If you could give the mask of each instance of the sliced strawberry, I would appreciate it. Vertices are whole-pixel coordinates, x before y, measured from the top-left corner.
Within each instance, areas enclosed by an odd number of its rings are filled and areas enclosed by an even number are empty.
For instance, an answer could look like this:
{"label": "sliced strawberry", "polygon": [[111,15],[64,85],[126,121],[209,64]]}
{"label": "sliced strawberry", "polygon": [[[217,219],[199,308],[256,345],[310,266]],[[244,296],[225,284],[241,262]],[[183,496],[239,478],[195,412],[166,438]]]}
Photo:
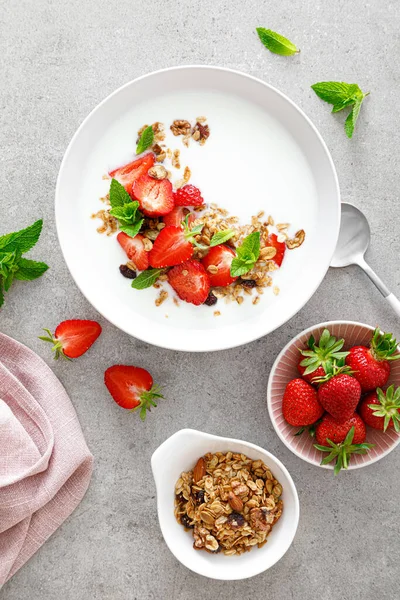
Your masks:
{"label": "sliced strawberry", "polygon": [[[214,247],[211,247],[207,255],[202,260],[202,264],[209,273],[210,283],[211,287],[227,286],[234,282],[237,278],[231,276],[230,271],[231,263],[236,254],[232,249],[225,245],[219,245]],[[218,269],[218,273],[213,273],[208,269],[210,266],[214,266]]]}
{"label": "sliced strawberry", "polygon": [[186,185],[174,192],[174,200],[176,206],[200,206],[204,204],[204,201],[198,188],[192,185]]}
{"label": "sliced strawberry", "polygon": [[110,172],[109,175],[123,185],[128,193],[131,194],[133,182],[137,179],[146,174],[150,168],[154,165],[155,157],[153,153],[148,153],[140,158],[121,167]]}
{"label": "sliced strawberry", "polygon": [[210,283],[208,274],[201,263],[195,260],[190,260],[180,265],[173,267],[168,273],[168,281],[181,299],[186,301],[195,305],[200,305],[204,303],[208,296],[210,291]]}
{"label": "sliced strawberry", "polygon": [[117,240],[124,250],[130,260],[135,264],[136,268],[140,271],[146,270],[149,265],[149,252],[145,250],[144,241],[145,238],[140,234],[138,234],[134,237],[129,237],[125,232],[120,232],[117,236]]}
{"label": "sliced strawberry", "polygon": [[172,211],[163,217],[163,222],[168,226],[182,227],[182,223],[187,215],[189,215],[188,220],[188,225],[190,226],[196,218],[196,215],[183,206],[177,206],[172,209]]}
{"label": "sliced strawberry", "polygon": [[192,243],[186,238],[184,230],[180,227],[166,226],[159,234],[154,242],[153,247],[149,253],[149,261],[151,267],[158,268],[172,266],[179,264],[187,260],[192,256],[194,251]]}
{"label": "sliced strawberry", "polygon": [[153,378],[146,370],[135,366],[115,365],[108,368],[105,372],[104,378],[105,384],[114,400],[118,405],[126,409],[133,410],[140,410],[140,416],[143,421],[146,416],[146,410],[150,411],[152,406],[157,407],[155,400],[163,397],[158,386],[153,384]]}
{"label": "sliced strawberry", "polygon": [[53,344],[52,350],[56,353],[54,359],[58,359],[60,356],[68,359],[77,358],[84,354],[93,344],[102,332],[102,329],[99,323],[89,320],[67,320],[60,323],[57,327],[54,335],[47,329],[43,330],[49,335],[45,336],[40,336],[40,339]]}
{"label": "sliced strawberry", "polygon": [[132,186],[131,194],[139,203],[141,211],[148,217],[154,217],[166,215],[174,208],[174,201],[172,185],[168,179],[156,180],[146,174],[135,180]]}
{"label": "sliced strawberry", "polygon": [[269,235],[265,245],[267,247],[274,247],[277,251],[275,256],[271,259],[275,262],[278,267],[280,267],[282,263],[286,249],[286,245],[285,242],[279,242],[276,234],[273,233]]}

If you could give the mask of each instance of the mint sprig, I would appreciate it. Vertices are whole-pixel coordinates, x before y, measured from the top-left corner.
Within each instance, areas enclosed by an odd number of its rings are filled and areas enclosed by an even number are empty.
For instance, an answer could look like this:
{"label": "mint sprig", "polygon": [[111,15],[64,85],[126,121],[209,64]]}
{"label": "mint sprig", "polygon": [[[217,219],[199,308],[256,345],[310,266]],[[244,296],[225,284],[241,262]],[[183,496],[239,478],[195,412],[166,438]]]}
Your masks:
{"label": "mint sprig", "polygon": [[138,210],[139,204],[137,201],[133,201],[123,186],[117,180],[112,179],[110,186],[110,192],[109,194],[111,207],[110,215],[117,219],[119,223],[119,229],[131,237],[135,237],[139,232],[143,224],[144,220],[142,213]]}
{"label": "mint sprig", "polygon": [[254,267],[259,257],[260,251],[260,232],[253,232],[245,238],[240,246],[236,248],[237,256],[232,261],[230,271],[231,277],[238,277],[247,273]]}
{"label": "mint sprig", "polygon": [[166,270],[162,268],[155,268],[153,269],[148,269],[140,273],[138,277],[133,280],[131,286],[132,288],[140,290],[148,288],[152,286],[158,279],[162,273]]}
{"label": "mint sprig", "polygon": [[4,292],[7,292],[15,279],[28,281],[33,280],[41,276],[48,268],[47,264],[23,258],[22,255],[34,247],[40,236],[43,224],[43,220],[38,220],[30,226],[19,231],[0,236],[0,308],[4,302]]}
{"label": "mint sprig", "polygon": [[150,125],[143,131],[137,144],[136,153],[136,154],[140,154],[142,153],[152,145],[154,141],[154,132],[151,125]]}
{"label": "mint sprig", "polygon": [[213,247],[224,243],[230,239],[235,235],[235,231],[231,229],[227,229],[227,230],[220,231],[214,234],[212,238],[210,243],[210,247]]}
{"label": "mint sprig", "polygon": [[256,30],[259,37],[264,46],[273,53],[284,56],[289,56],[298,53],[299,49],[289,40],[283,36],[269,29],[258,27]]}
{"label": "mint sprig", "polygon": [[348,137],[352,138],[361,107],[365,98],[370,92],[364,93],[357,84],[350,84],[343,82],[337,82],[332,81],[328,82],[320,82],[310,86],[322,100],[333,105],[332,113],[338,112],[348,107],[352,107],[345,121],[345,132]]}

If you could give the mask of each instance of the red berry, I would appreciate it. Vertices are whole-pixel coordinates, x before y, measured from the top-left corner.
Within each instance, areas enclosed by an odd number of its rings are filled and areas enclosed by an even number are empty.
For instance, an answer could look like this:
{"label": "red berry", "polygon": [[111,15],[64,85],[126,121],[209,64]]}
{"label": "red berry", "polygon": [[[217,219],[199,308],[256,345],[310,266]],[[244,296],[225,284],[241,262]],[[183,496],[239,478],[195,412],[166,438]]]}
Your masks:
{"label": "red berry", "polygon": [[238,277],[232,277],[230,273],[230,269],[233,258],[235,258],[236,254],[232,249],[224,245],[220,245],[213,247],[211,247],[207,255],[202,259],[202,263],[207,271],[211,265],[217,267],[218,271],[216,274],[209,271],[210,285],[213,287],[224,287],[229,285],[235,281]]}
{"label": "red berry", "polygon": [[352,444],[359,444],[364,442],[366,438],[366,430],[364,422],[358,414],[354,413],[349,419],[341,423],[336,420],[330,414],[325,414],[316,428],[315,433],[316,442],[321,445],[325,446],[329,446],[327,439],[329,439],[336,444],[343,442],[351,428],[355,428],[353,440]]}
{"label": "red berry", "polygon": [[150,411],[152,406],[157,406],[156,400],[163,397],[158,386],[154,385],[152,376],[144,369],[135,366],[115,365],[108,368],[105,372],[104,378],[105,384],[114,400],[118,405],[126,409],[134,410],[139,409],[141,419],[144,420],[146,415],[146,410]]}
{"label": "red berry", "polygon": [[155,157],[153,153],[149,153],[132,162],[110,172],[109,175],[123,185],[128,193],[131,195],[132,189],[132,184],[143,175],[147,174],[148,170],[154,165]]}
{"label": "red berry", "polygon": [[378,387],[385,386],[389,378],[390,372],[390,365],[388,361],[382,360],[378,361],[373,357],[369,348],[362,346],[356,346],[351,348],[349,354],[346,358],[346,363],[354,372],[354,377],[359,381],[363,393],[370,391]]}
{"label": "red berry", "polygon": [[210,291],[210,283],[208,274],[201,263],[195,260],[190,260],[180,265],[173,267],[168,273],[168,281],[182,300],[197,305],[203,304],[206,300]]}
{"label": "red berry", "polygon": [[174,192],[174,201],[176,206],[200,206],[204,204],[204,201],[198,188],[192,185],[186,185]]}
{"label": "red berry", "polygon": [[140,208],[144,215],[151,217],[163,216],[171,212],[174,206],[174,202],[172,184],[168,179],[156,180],[146,174],[135,180],[132,186],[132,190],[131,195],[139,202]]}
{"label": "red berry", "polygon": [[352,416],[356,408],[361,396],[361,387],[359,383],[354,377],[342,372],[338,372],[327,381],[320,384],[318,391],[318,399],[323,408],[333,416],[338,422],[344,422]]}
{"label": "red berry", "polygon": [[283,398],[282,406],[283,416],[288,423],[293,426],[306,426],[315,423],[322,415],[324,411],[318,400],[317,392],[311,385],[302,379],[298,378],[289,382],[286,387]]}
{"label": "red berry", "polygon": [[306,366],[301,366],[299,362],[297,368],[300,374],[304,380],[311,384],[313,383],[313,378],[320,377],[324,377],[326,373],[325,372],[324,368],[320,365],[316,370],[311,373],[304,375],[304,371],[306,370]]}
{"label": "red berry", "polygon": [[138,270],[142,271],[147,269],[149,265],[149,252],[145,250],[144,241],[145,238],[140,234],[138,234],[134,237],[129,237],[125,232],[120,232],[117,236],[117,240],[124,250],[128,257],[135,265]]}
{"label": "red berry", "polygon": [[379,388],[374,392],[372,392],[365,396],[360,404],[359,411],[361,416],[367,425],[378,430],[384,431],[388,428],[395,428],[396,432],[400,432],[400,386],[395,390],[394,385],[390,385],[385,392]]}
{"label": "red berry", "polygon": [[181,227],[167,226],[158,235],[149,254],[149,259],[151,267],[158,268],[172,266],[179,264],[189,259],[193,254],[194,249],[192,244],[187,238],[184,231]]}
{"label": "red berry", "polygon": [[177,206],[172,209],[172,211],[163,217],[163,222],[168,226],[182,227],[182,222],[184,222],[186,216],[189,215],[188,222],[189,228],[193,222],[196,218],[196,215],[186,208],[181,206]]}
{"label": "red berry", "polygon": [[60,323],[57,327],[53,336],[48,329],[45,330],[48,336],[41,336],[40,339],[52,343],[55,354],[56,360],[61,356],[68,358],[77,358],[84,354],[93,344],[101,334],[102,330],[100,324],[95,321],[89,320],[67,320]]}
{"label": "red berry", "polygon": [[279,242],[277,235],[273,233],[269,235],[265,245],[267,247],[274,247],[277,251],[275,255],[272,259],[276,264],[276,265],[280,267],[282,263],[286,249],[286,245],[285,242]]}

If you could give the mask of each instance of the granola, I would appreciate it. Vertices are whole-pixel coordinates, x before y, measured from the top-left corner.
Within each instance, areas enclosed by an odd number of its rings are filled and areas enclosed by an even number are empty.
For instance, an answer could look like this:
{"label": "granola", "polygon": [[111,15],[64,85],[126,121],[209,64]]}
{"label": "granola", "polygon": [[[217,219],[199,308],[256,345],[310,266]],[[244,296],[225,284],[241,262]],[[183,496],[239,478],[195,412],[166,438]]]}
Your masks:
{"label": "granola", "polygon": [[282,487],[274,477],[267,465],[262,460],[253,460],[243,454],[228,452],[216,452],[200,457],[193,469],[182,473],[175,486],[175,516],[178,522],[184,526],[186,530],[192,530],[194,540],[193,547],[197,550],[204,550],[210,553],[222,552],[227,555],[239,555],[250,550],[255,546],[262,547],[267,541],[268,536],[283,512]]}

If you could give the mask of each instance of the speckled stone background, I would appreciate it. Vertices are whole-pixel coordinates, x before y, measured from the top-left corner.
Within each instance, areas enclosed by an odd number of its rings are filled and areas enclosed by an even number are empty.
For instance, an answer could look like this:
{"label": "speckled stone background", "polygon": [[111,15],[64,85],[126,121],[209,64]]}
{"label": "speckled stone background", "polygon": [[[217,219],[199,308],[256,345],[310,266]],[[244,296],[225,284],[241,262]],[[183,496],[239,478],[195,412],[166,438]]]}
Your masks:
{"label": "speckled stone background", "polygon": [[[400,157],[397,138],[400,119],[398,1],[378,0],[324,0],[236,1],[132,0],[2,1],[0,8],[0,120],[0,233],[16,230],[43,216],[46,227],[34,255],[48,261],[52,268],[40,281],[14,285],[0,314],[0,330],[27,344],[49,363],[70,394],[96,462],[93,480],[84,501],[70,518],[0,592],[2,600],[161,600],[250,600],[268,598],[283,600],[397,600],[400,553],[398,450],[376,465],[333,478],[332,473],[306,465],[283,446],[273,431],[267,414],[265,398],[269,371],[278,352],[292,336],[308,326],[327,319],[352,319],[379,325],[400,335],[400,322],[358,268],[330,271],[316,294],[297,316],[271,335],[242,348],[206,355],[183,354],[158,349],[136,341],[100,319],[104,332],[94,349],[76,363],[52,362],[48,348],[37,339],[43,325],[52,328],[67,317],[100,318],[77,290],[62,259],[54,226],[53,199],[58,169],[68,142],[82,120],[96,104],[121,84],[155,69],[182,64],[209,64],[230,67],[262,78],[289,95],[312,118],[327,142],[338,170],[343,199],[363,208],[372,225],[372,244],[368,258],[394,292],[400,295],[399,176]],[[283,559],[266,573],[247,581],[226,583],[204,579],[181,566],[166,547],[157,522],[155,492],[149,462],[153,450],[169,435],[185,426],[253,441],[279,456],[294,477],[301,501],[300,525],[294,543]],[[165,387],[167,398],[144,424],[112,403],[103,384],[103,370],[116,362],[138,363],[150,370]],[[354,140],[348,141],[343,130],[343,114],[333,115],[309,88],[311,83],[329,79],[355,81],[372,93],[363,106]],[[263,48],[254,32],[256,26],[270,27],[290,37],[303,51],[294,58],[274,56]]]}

